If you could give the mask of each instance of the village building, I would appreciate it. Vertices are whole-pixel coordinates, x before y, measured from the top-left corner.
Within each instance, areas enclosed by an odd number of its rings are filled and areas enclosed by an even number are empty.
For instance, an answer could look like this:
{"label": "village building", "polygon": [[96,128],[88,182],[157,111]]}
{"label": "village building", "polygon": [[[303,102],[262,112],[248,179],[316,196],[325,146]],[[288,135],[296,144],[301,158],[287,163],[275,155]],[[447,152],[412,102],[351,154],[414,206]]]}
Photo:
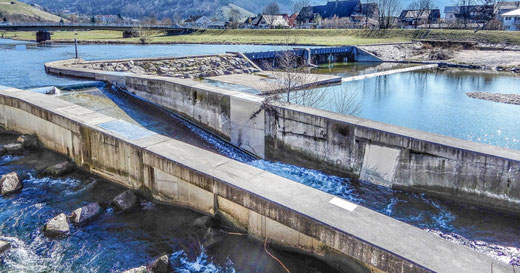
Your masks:
{"label": "village building", "polygon": [[515,9],[517,10],[510,11],[503,14],[502,15],[502,21],[504,29],[510,31],[520,31],[520,9]]}
{"label": "village building", "polygon": [[320,28],[324,20],[343,20],[351,25],[358,23],[358,24],[368,20],[368,18],[377,18],[378,14],[378,6],[374,3],[362,4],[360,0],[338,0],[334,1],[329,1],[324,5],[303,7],[296,19],[296,25],[300,28]]}
{"label": "village building", "polygon": [[441,16],[439,9],[432,9],[430,10],[403,10],[399,17],[399,24],[401,28],[418,28],[419,26],[435,24],[439,22]]}
{"label": "village building", "polygon": [[184,20],[184,26],[188,27],[197,28],[207,28],[212,22],[212,20],[205,16],[190,16],[188,19]]}
{"label": "village building", "polygon": [[478,24],[487,22],[494,17],[495,11],[495,5],[468,5],[466,6],[446,6],[444,10],[445,18],[445,22],[449,24],[460,24],[466,26]]}
{"label": "village building", "polygon": [[281,28],[289,28],[288,19],[288,14],[287,17],[287,21],[284,17],[284,15],[260,15],[258,16],[253,18],[249,18],[245,21],[250,23],[248,23],[247,27],[250,28],[264,29]]}

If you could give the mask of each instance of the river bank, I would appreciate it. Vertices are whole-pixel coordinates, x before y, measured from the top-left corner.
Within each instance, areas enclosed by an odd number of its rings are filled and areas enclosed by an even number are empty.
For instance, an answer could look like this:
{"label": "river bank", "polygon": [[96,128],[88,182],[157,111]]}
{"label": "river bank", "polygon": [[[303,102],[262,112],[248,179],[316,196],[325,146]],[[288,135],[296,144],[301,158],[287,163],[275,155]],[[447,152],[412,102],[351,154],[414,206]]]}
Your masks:
{"label": "river bank", "polygon": [[[503,47],[509,45],[520,45],[520,37],[514,33],[503,31],[480,31],[476,33],[471,30],[419,30],[399,29],[377,30],[335,29],[320,29],[316,30],[302,29],[290,29],[286,30],[280,29],[265,30],[257,29],[229,29],[227,30],[197,30],[190,34],[169,36],[162,32],[149,31],[146,35],[146,43],[153,44],[172,44],[185,43],[210,44],[246,44],[269,45],[305,45],[328,46],[357,45],[406,42],[419,39],[431,39],[457,41],[474,41],[480,43],[499,44]],[[76,39],[81,43],[126,44],[142,44],[141,38],[123,38],[122,31],[94,31],[54,31],[52,37],[52,42],[69,43]],[[3,33],[3,38],[30,41],[35,40],[35,32],[26,32],[19,31]]]}

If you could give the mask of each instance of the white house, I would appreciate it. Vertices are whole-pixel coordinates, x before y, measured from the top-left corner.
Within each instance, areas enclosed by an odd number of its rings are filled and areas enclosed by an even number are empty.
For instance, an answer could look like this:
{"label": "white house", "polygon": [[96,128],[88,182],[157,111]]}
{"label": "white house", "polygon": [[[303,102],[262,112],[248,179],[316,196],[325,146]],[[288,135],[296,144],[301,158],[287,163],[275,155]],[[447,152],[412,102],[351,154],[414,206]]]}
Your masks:
{"label": "white house", "polygon": [[270,28],[288,28],[289,26],[288,22],[286,21],[282,15],[262,15],[255,18],[251,21],[250,26],[253,28],[261,28],[265,29]]}
{"label": "white house", "polygon": [[518,9],[505,13],[501,15],[503,24],[505,30],[514,31],[520,31],[520,9]]}

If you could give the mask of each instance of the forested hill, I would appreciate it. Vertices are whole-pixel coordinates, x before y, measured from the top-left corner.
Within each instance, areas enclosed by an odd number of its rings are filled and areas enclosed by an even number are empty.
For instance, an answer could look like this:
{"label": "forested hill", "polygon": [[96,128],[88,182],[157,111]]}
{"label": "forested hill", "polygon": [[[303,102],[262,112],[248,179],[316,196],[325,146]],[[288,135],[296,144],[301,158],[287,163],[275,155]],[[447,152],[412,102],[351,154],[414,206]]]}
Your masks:
{"label": "forested hill", "polygon": [[[149,17],[155,17],[159,19],[180,17],[185,19],[191,15],[200,15],[213,16],[220,8],[229,4],[234,4],[244,9],[256,14],[261,13],[263,9],[270,1],[268,0],[261,1],[255,0],[20,0],[30,4],[37,4],[57,14],[66,13],[75,13],[85,15],[120,15],[137,19],[141,19]],[[282,13],[292,13],[293,9],[293,2],[298,0],[275,0],[279,5]],[[434,3],[443,12],[444,6],[453,4],[457,0],[439,0]],[[413,0],[401,0],[401,9],[406,9]],[[312,5],[325,4],[328,0],[309,0]]]}
{"label": "forested hill", "polygon": [[[122,16],[140,19],[148,17],[156,17],[159,19],[180,17],[185,18],[191,15],[202,15],[211,16],[221,7],[231,3],[241,7],[256,14],[262,11],[268,1],[249,0],[86,0],[21,0],[27,3],[40,5],[56,13],[76,13],[84,15],[104,15],[109,14],[116,15],[121,14]],[[292,12],[292,0],[280,0],[279,4],[283,11],[288,12]]]}

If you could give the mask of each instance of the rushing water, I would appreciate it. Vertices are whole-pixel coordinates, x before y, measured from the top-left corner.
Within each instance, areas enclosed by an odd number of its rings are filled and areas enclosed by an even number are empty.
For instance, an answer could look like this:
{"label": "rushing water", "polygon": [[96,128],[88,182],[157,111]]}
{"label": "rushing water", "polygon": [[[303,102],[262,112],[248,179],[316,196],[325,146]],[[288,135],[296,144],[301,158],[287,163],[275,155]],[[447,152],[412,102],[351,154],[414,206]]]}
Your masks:
{"label": "rushing water", "polygon": [[172,137],[221,154],[228,157],[239,161],[343,198],[370,208],[384,214],[426,230],[430,231],[440,236],[472,248],[508,263],[520,265],[520,242],[516,239],[520,237],[520,219],[500,213],[483,210],[475,207],[463,205],[453,202],[426,197],[426,195],[394,190],[367,183],[356,184],[345,178],[325,174],[321,172],[278,162],[272,162],[264,160],[258,160],[208,132],[174,114],[164,111],[160,111],[138,98],[127,93],[122,93],[115,88],[88,92],[97,99],[89,100],[82,99],[82,91],[63,95],[62,99],[76,103],[88,108],[99,109],[101,103],[98,97],[106,97],[109,105],[115,105],[125,113],[104,112],[119,118],[138,124],[158,133]]}
{"label": "rushing water", "polygon": [[[193,226],[193,221],[203,215],[190,210],[153,204],[142,199],[138,208],[129,212],[117,212],[107,205],[110,200],[125,189],[114,184],[78,171],[62,178],[39,176],[36,170],[41,168],[43,164],[59,163],[62,157],[47,151],[43,151],[18,157],[6,156],[0,158],[0,174],[15,171],[24,177],[24,188],[20,193],[0,197],[0,239],[10,241],[14,247],[4,255],[0,256],[0,272],[22,272],[26,273],[47,272],[117,272],[149,263],[154,258],[167,253],[175,268],[175,272],[285,272],[283,268],[265,252],[263,244],[239,235],[233,235],[217,230],[211,233]],[[104,208],[103,214],[87,225],[80,227],[72,227],[70,235],[61,239],[49,239],[44,236],[41,229],[49,219],[62,212],[69,214],[74,209],[91,202],[99,202]],[[324,263],[316,259],[297,254],[269,248],[292,272],[304,272],[308,270],[319,272],[337,272]],[[0,137],[0,145],[16,141],[16,136],[3,133]]]}
{"label": "rushing water", "polygon": [[[62,98],[116,117],[128,120],[152,130],[187,142],[321,190],[360,204],[395,218],[432,232],[447,239],[467,246],[506,262],[519,265],[520,231],[520,220],[513,217],[451,202],[429,198],[423,195],[397,191],[375,185],[351,183],[348,179],[324,174],[320,172],[286,164],[255,159],[216,137],[171,113],[159,112],[128,95],[102,88],[88,93],[76,92],[65,94]],[[134,212],[127,217],[122,216],[127,222],[121,223],[120,214],[113,218],[111,210],[91,227],[103,229],[104,222],[117,221],[116,227],[101,234],[91,233],[84,230],[73,230],[89,238],[98,238],[97,249],[82,255],[72,256],[81,259],[75,264],[66,249],[72,249],[80,253],[89,247],[86,239],[70,242],[76,235],[59,243],[46,241],[37,229],[52,215],[61,209],[68,211],[92,199],[105,201],[121,191],[118,187],[87,177],[59,179],[38,178],[33,173],[22,195],[2,199],[0,218],[9,220],[14,227],[8,232],[1,231],[2,236],[17,237],[17,244],[38,263],[43,263],[42,268],[65,272],[85,265],[115,270],[143,264],[163,252],[172,253],[171,258],[177,263],[203,268],[219,267],[223,270],[253,271],[250,264],[237,262],[242,261],[243,257],[233,257],[233,252],[220,247],[215,251],[224,254],[216,255],[203,251],[189,254],[190,248],[179,247],[175,242],[182,235],[169,228],[158,229],[134,222],[145,214],[150,212],[156,223],[163,218],[167,225],[175,226],[172,222],[178,221],[188,224],[193,217],[187,211],[156,206],[150,211],[146,209]],[[29,47],[17,49],[11,45],[6,45],[0,55],[10,66],[0,66],[0,85],[14,86],[22,88],[78,82],[72,79],[55,77],[45,74],[43,70],[44,62],[72,57],[72,47],[33,48]],[[244,46],[240,48],[232,46],[212,46],[187,45],[165,46],[117,46],[94,45],[80,47],[81,56],[87,59],[121,58],[170,55],[186,55],[222,52],[228,50],[239,51],[265,50],[269,47]],[[374,102],[363,105],[363,111],[376,111],[373,106],[384,102],[381,96],[389,96],[393,89],[384,91],[380,89],[381,95],[373,95]],[[16,268],[26,256],[11,256],[9,271],[17,272]],[[13,164],[11,169],[0,169],[2,174],[12,170],[25,170],[31,174],[31,168],[20,164]],[[44,192],[39,196],[23,195],[34,186],[33,194],[39,191]],[[368,99],[373,86],[368,86],[362,93]],[[229,247],[246,243],[229,240]],[[70,191],[72,197],[68,198],[57,193]],[[59,189],[54,195],[47,192],[53,188],[52,184]],[[53,261],[58,258],[63,260],[62,268]],[[91,262],[84,257],[90,255],[99,259]],[[400,100],[393,99],[396,106],[401,99],[407,102],[403,94]],[[38,203],[39,199],[49,195],[49,199]],[[104,186],[98,190],[89,184]],[[22,71],[28,71],[33,76],[27,77]],[[268,264],[268,260],[260,261],[259,265]],[[135,227],[126,233],[127,225]],[[189,272],[202,272],[192,267]],[[107,243],[98,240],[106,236]],[[51,210],[37,209],[40,205]],[[427,95],[422,103],[429,103]],[[11,255],[18,255],[18,247]],[[117,249],[125,249],[125,256]],[[17,71],[17,66],[25,68]],[[30,221],[19,227],[24,221]],[[291,256],[296,261],[303,261]],[[84,186],[89,190],[81,190]]]}

